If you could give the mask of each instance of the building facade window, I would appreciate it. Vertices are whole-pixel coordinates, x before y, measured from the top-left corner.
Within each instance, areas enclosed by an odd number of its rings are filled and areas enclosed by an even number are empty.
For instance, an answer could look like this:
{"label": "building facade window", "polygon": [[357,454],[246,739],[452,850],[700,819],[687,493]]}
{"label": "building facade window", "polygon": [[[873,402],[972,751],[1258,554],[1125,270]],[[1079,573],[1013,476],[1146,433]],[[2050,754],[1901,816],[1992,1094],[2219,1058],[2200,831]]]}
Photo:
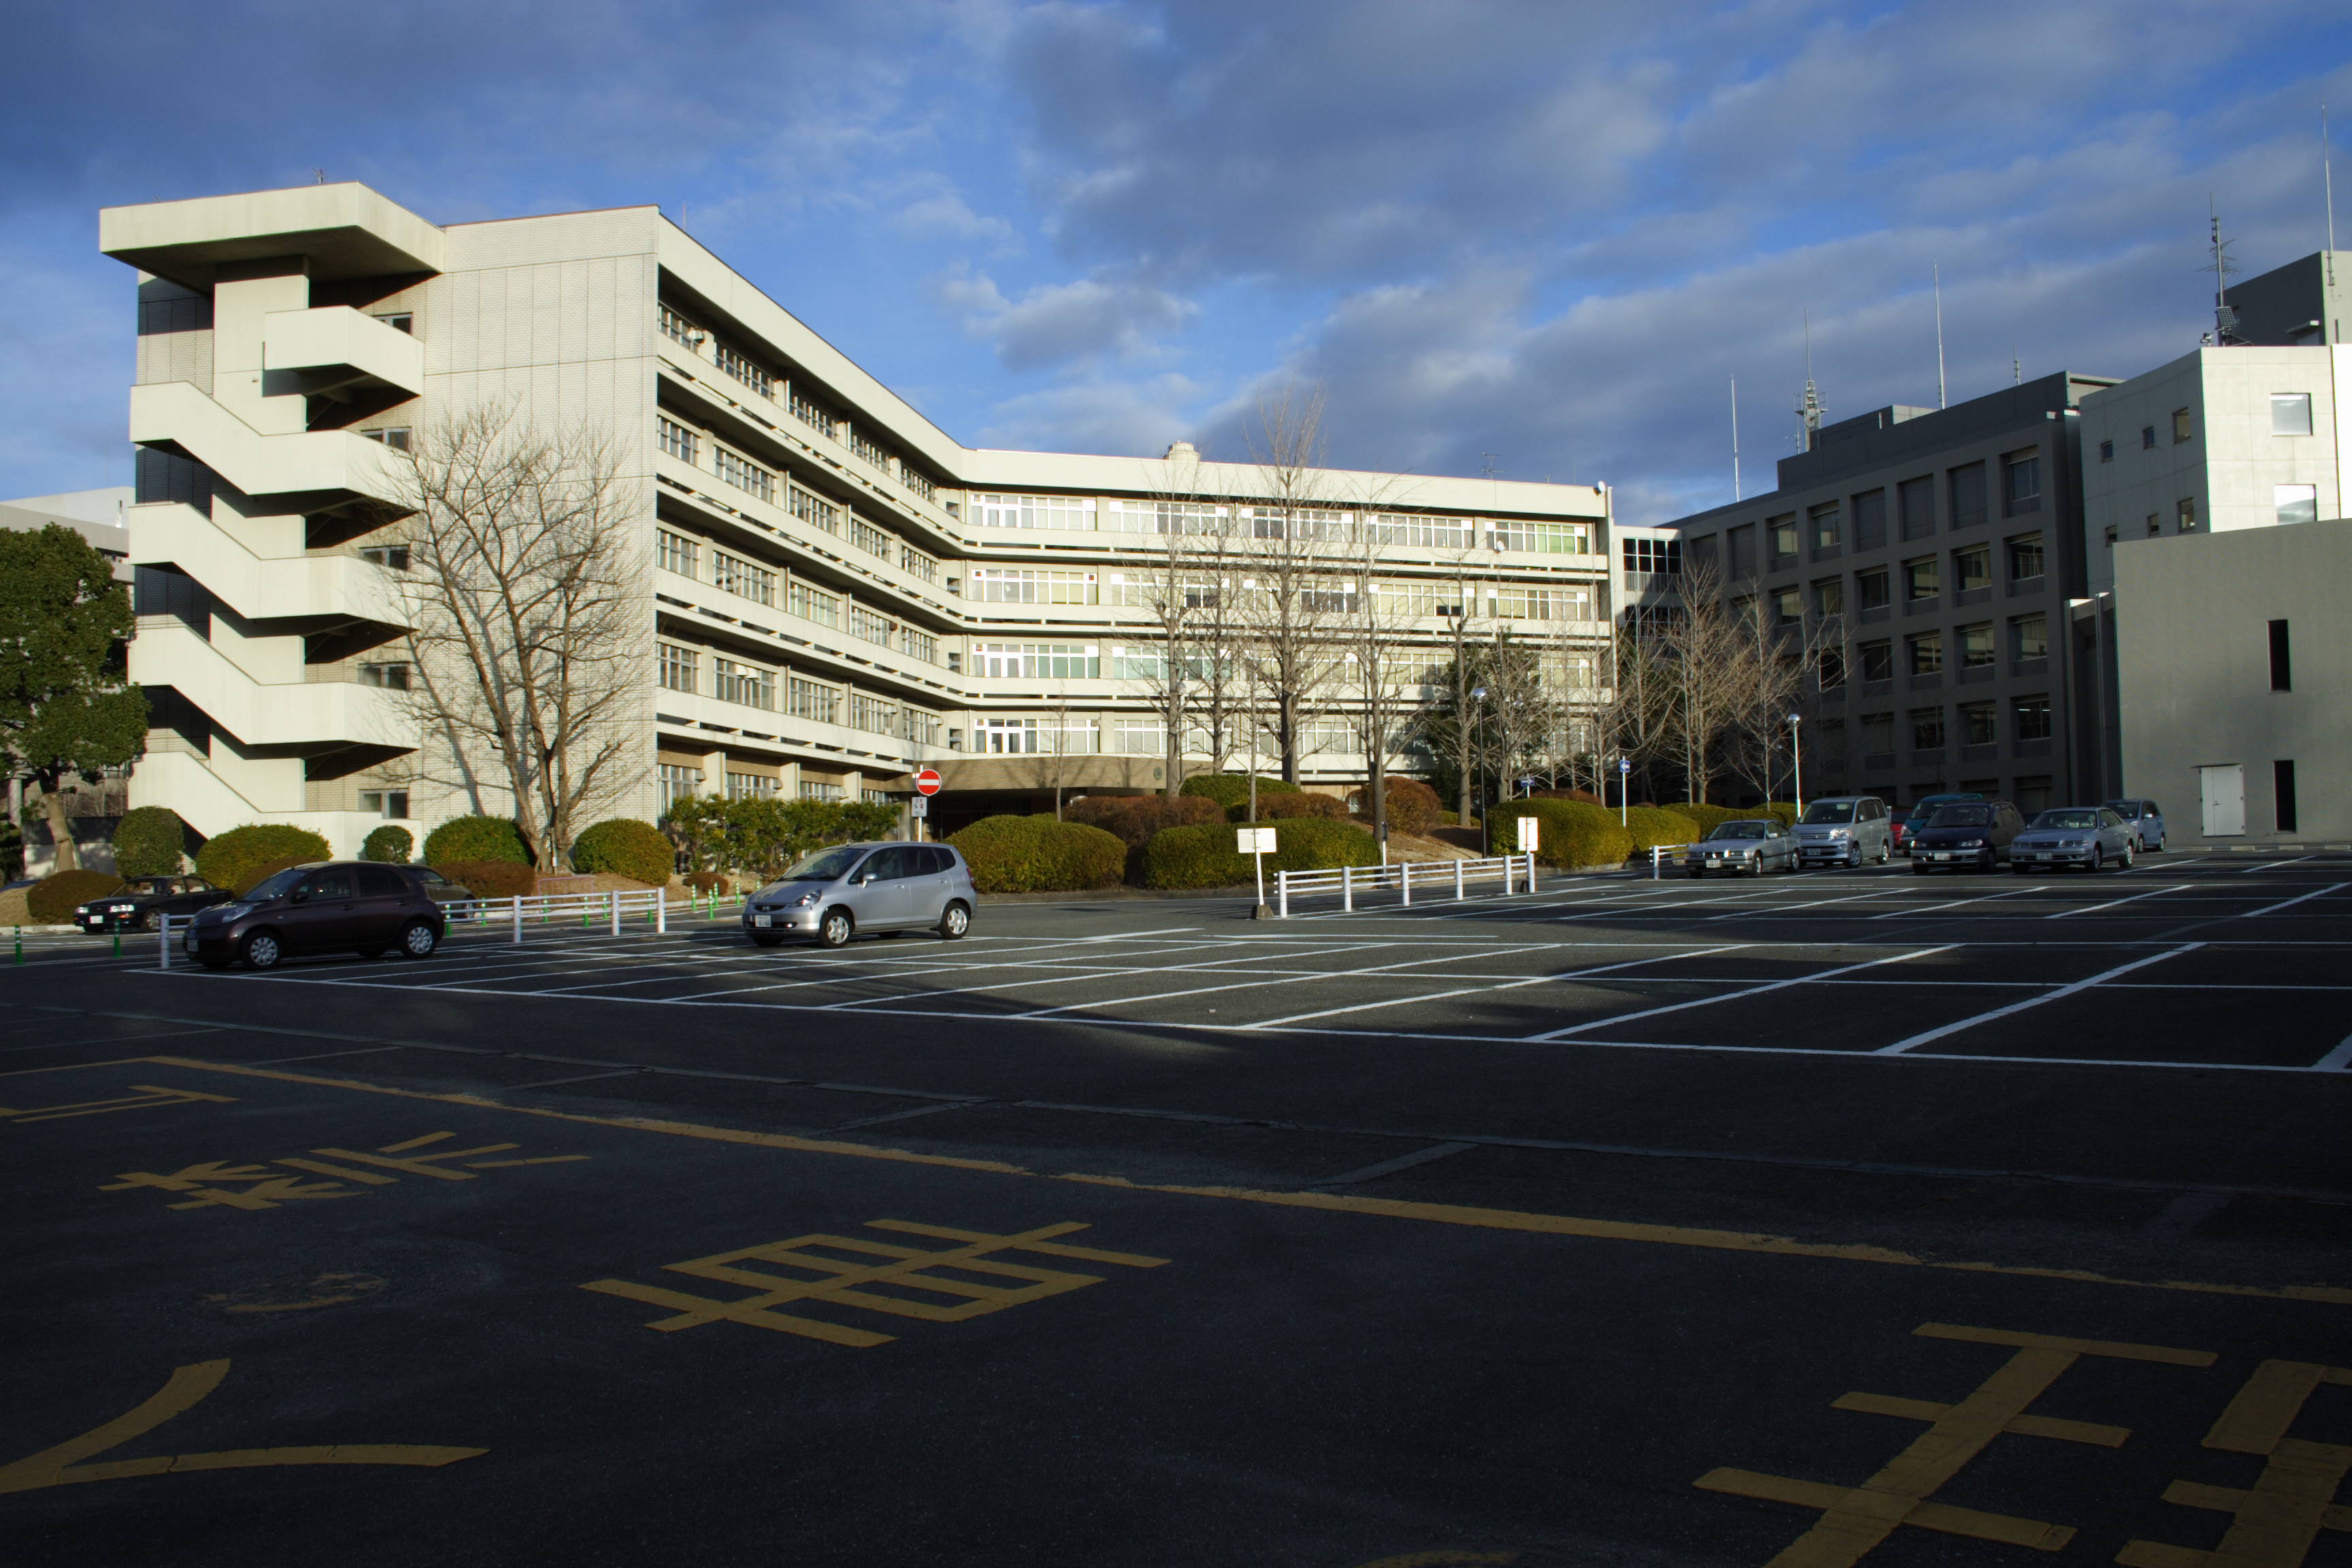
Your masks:
{"label": "building facade window", "polygon": [[891,646],[895,624],[887,617],[854,603],[850,607],[848,630],[853,637],[886,647]]}
{"label": "building facade window", "polygon": [[712,582],[717,587],[770,607],[775,606],[777,577],[775,572],[715,549],[712,552]]}
{"label": "building facade window", "polygon": [[1892,643],[1881,640],[1860,644],[1858,650],[1862,679],[1865,681],[1890,681],[1894,675]]}
{"label": "building facade window", "polygon": [[361,558],[385,570],[405,573],[411,568],[411,548],[405,545],[380,545],[363,547],[359,552]]}
{"label": "building facade window", "polygon": [[1097,602],[1097,574],[1089,573],[1055,572],[1000,567],[981,567],[972,569],[965,585],[967,598],[982,603],[1086,605]]}
{"label": "building facade window", "polygon": [[1941,574],[1939,558],[1927,555],[1903,563],[1906,603],[1937,598],[1941,591]]}
{"label": "building facade window", "polygon": [[774,677],[770,671],[725,658],[714,658],[714,695],[720,700],[769,710],[774,708]]}
{"label": "building facade window", "polygon": [[1998,742],[1997,704],[1990,700],[1959,704],[1961,744],[1970,746],[1994,745]]}
{"label": "building facade window", "polygon": [[2152,425],[2143,426],[2141,433],[2141,445],[2143,449],[2153,449],[2157,444],[2157,427]]}
{"label": "building facade window", "polygon": [[1369,519],[1367,524],[1374,544],[1404,546],[1439,550],[1466,549],[1472,538],[1471,524],[1465,519],[1411,514],[1383,513]]}
{"label": "building facade window", "polygon": [[2277,485],[2273,487],[2274,515],[2278,524],[2297,524],[2316,521],[2318,515],[2317,492],[2316,485]]}
{"label": "building facade window", "polygon": [[1843,652],[1833,645],[1819,648],[1816,657],[1816,675],[1819,687],[1824,691],[1843,688],[1846,682],[1846,663]]}
{"label": "building facade window", "polygon": [[2191,411],[2186,407],[2174,411],[2171,416],[2172,440],[2177,444],[2186,442],[2191,438],[2192,427]]}
{"label": "building facade window", "polygon": [[717,344],[714,358],[719,368],[735,379],[764,398],[772,398],[775,377],[740,351],[722,341]]}
{"label": "building facade window", "polygon": [[1844,609],[1843,580],[1837,576],[1816,581],[1812,585],[1814,605],[1817,615],[1825,620],[1841,616]]}
{"label": "building facade window", "polygon": [[666,304],[659,307],[658,319],[660,330],[667,336],[688,349],[698,349],[705,335],[685,317],[673,308]]}
{"label": "building facade window", "polygon": [[2270,400],[2272,434],[2282,437],[2306,437],[2313,434],[2312,398],[2309,393],[2271,394]]}
{"label": "building facade window", "polygon": [[1775,625],[1782,626],[1794,626],[1803,620],[1803,597],[1801,590],[1793,585],[1773,589],[1768,596]]}
{"label": "building facade window", "polygon": [[1765,526],[1770,563],[1774,566],[1786,564],[1796,560],[1800,548],[1800,529],[1794,513],[1769,519]]}
{"label": "building facade window", "polygon": [[2038,510],[2041,503],[2041,462],[2037,448],[2004,456],[2001,461],[2003,514],[2011,517]]}
{"label": "building facade window", "polygon": [[1628,538],[1622,542],[1623,570],[1631,574],[1675,576],[1681,572],[1681,551],[1679,540],[1668,539]]}
{"label": "building facade window", "polygon": [[1941,632],[1927,632],[1915,635],[1906,638],[1907,667],[1909,674],[1915,677],[1940,675],[1944,667],[1944,650]]}
{"label": "building facade window", "polygon": [[726,775],[728,798],[736,800],[773,798],[779,792],[780,781],[773,775],[730,771]]}
{"label": "building facade window", "polygon": [[896,733],[896,706],[880,697],[853,690],[849,703],[852,727],[868,732],[887,735]]}
{"label": "building facade window", "polygon": [[787,689],[790,716],[829,724],[837,722],[839,692],[830,687],[793,676],[788,682]]}
{"label": "building facade window", "polygon": [[1962,668],[1990,668],[1998,662],[1998,654],[1994,625],[1989,622],[1959,627],[1956,634],[1960,646]]}
{"label": "building facade window", "polygon": [[998,679],[1098,679],[1100,660],[1097,647],[1092,645],[981,644],[974,648],[974,674]]}
{"label": "building facade window", "polygon": [[816,624],[837,629],[839,626],[839,598],[795,577],[789,584],[787,607],[790,613]]}
{"label": "building facade window", "polygon": [[2197,527],[2198,510],[2196,497],[2182,497],[2177,503],[2177,519],[2179,531],[2183,532],[2192,531]]}
{"label": "building facade window", "polygon": [[714,446],[715,468],[722,480],[765,501],[773,502],[775,491],[775,475],[726,447]]}
{"label": "building facade window", "polygon": [[794,385],[788,388],[787,405],[789,412],[797,419],[829,437],[835,433],[836,423],[832,412]]}
{"label": "building facade window", "polygon": [[2290,623],[2284,619],[2273,619],[2267,624],[2270,679],[2270,689],[2274,692],[2292,691],[2292,672]]}
{"label": "building facade window", "polygon": [[[1508,588],[1488,590],[1488,614],[1498,620],[1589,621],[1594,618],[1592,595],[1588,588]],[[1329,605],[1321,607],[1339,608],[1344,606]]]}
{"label": "building facade window", "polygon": [[2100,441],[2098,447],[2098,460],[2103,463],[2109,463],[2114,460],[2115,444],[2111,438]]}
{"label": "building facade window", "polygon": [[1952,468],[1948,475],[1951,531],[1958,531],[1981,524],[1987,521],[1988,506],[1986,465],[1980,461]]}
{"label": "building facade window", "polygon": [[679,801],[694,797],[698,794],[703,777],[702,771],[698,768],[678,764],[660,763],[656,770],[660,808],[665,812]]}
{"label": "building facade window", "polygon": [[887,472],[892,469],[892,456],[887,450],[865,435],[864,431],[852,425],[848,437],[848,444],[855,454],[877,468]]}
{"label": "building facade window", "polygon": [[391,819],[407,819],[410,816],[410,792],[404,789],[363,790],[358,795],[362,812]]}
{"label": "building facade window", "polygon": [[[2021,584],[2042,578],[2046,571],[2042,536],[2037,533],[2009,540],[2008,544],[2010,578],[2013,584]],[[2113,532],[2111,529],[2108,538],[2112,543]]]}
{"label": "building facade window", "polygon": [[2294,762],[2291,760],[2278,760],[2273,763],[2274,820],[2276,832],[2288,833],[2298,831],[2298,816]]}
{"label": "building facade window", "polygon": [[691,694],[698,691],[698,654],[693,650],[668,644],[659,646],[658,676],[660,685],[666,689]]}
{"label": "building facade window", "polygon": [[1853,542],[1856,552],[1864,552],[1883,547],[1886,542],[1886,491],[1879,488],[1853,497]]}
{"label": "building facade window", "polygon": [[841,508],[794,485],[788,492],[787,509],[793,516],[833,534],[839,535]]}
{"label": "building facade window", "polygon": [[1899,483],[1896,489],[1900,538],[1908,541],[1933,536],[1936,529],[1935,506],[1935,481],[1931,476],[1924,476]]}
{"label": "building facade window", "polygon": [[656,533],[656,564],[660,568],[686,577],[698,578],[700,548],[698,542],[664,530]]}
{"label": "building facade window", "polygon": [[1908,715],[1912,749],[1920,752],[1940,750],[1946,743],[1946,721],[1944,710],[1939,707],[1911,710]]}
{"label": "building facade window", "polygon": [[2048,658],[2047,616],[2042,613],[2011,619],[2012,658],[2020,662]]}
{"label": "building facade window", "polygon": [[2053,733],[2053,713],[2051,699],[2044,693],[2016,698],[2012,704],[2013,738],[2021,742],[2051,740]]}
{"label": "building facade window", "polygon": [[1991,584],[1991,552],[1989,546],[1979,546],[1955,552],[1953,559],[1956,591],[1963,594],[1990,589]]}
{"label": "building facade window", "polygon": [[1811,547],[1816,558],[1823,558],[1839,551],[1842,542],[1843,516],[1841,508],[1836,502],[1813,506],[1808,512],[1808,527],[1811,538]]}
{"label": "building facade window", "polygon": [[850,541],[855,546],[887,562],[893,558],[895,541],[888,532],[853,514],[850,520]]}
{"label": "building facade window", "polygon": [[902,647],[907,657],[923,663],[936,665],[940,663],[939,638],[934,635],[908,626],[902,629]]}
{"label": "building facade window", "polygon": [[1039,752],[1037,721],[1034,719],[987,718],[980,725],[980,751],[991,754],[1032,754]]}
{"label": "building facade window", "polygon": [[359,666],[359,679],[362,685],[384,689],[407,690],[411,688],[412,665],[404,661],[363,663]]}
{"label": "building facade window", "polygon": [[798,798],[831,802],[845,801],[847,797],[847,787],[838,783],[809,780],[802,782],[798,787]]}
{"label": "building facade window", "polygon": [[1882,567],[1856,574],[1856,582],[1859,607],[1864,611],[1886,608],[1890,603],[1890,578],[1888,571]]}
{"label": "building facade window", "polygon": [[698,438],[695,431],[667,418],[657,418],[657,436],[661,450],[678,460],[690,464],[698,462]]}

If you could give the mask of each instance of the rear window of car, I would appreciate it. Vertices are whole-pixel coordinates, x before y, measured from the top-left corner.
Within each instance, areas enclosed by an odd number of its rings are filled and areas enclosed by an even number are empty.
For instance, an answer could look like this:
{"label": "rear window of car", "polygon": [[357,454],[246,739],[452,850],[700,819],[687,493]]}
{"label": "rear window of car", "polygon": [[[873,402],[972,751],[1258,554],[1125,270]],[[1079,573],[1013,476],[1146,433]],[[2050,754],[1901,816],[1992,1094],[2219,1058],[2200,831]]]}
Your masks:
{"label": "rear window of car", "polygon": [[359,897],[398,896],[408,890],[398,875],[387,867],[373,865],[363,865],[356,868]]}
{"label": "rear window of car", "polygon": [[955,864],[952,852],[943,847],[926,847],[916,851],[922,862],[918,874],[933,875],[952,872]]}

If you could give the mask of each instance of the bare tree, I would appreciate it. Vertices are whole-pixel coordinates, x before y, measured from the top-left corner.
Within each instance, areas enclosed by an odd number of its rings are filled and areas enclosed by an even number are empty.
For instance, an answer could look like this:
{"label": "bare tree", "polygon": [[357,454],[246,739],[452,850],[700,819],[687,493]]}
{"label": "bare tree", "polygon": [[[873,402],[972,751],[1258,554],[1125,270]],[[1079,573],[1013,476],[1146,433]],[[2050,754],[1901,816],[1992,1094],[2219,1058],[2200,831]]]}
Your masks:
{"label": "bare tree", "polygon": [[1452,604],[1439,608],[1447,621],[1449,658],[1444,680],[1435,693],[1436,702],[1423,712],[1422,727],[1424,737],[1435,744],[1442,743],[1441,735],[1450,736],[1458,769],[1457,820],[1465,826],[1472,819],[1475,757],[1474,739],[1482,698],[1477,668],[1479,595],[1471,559],[1475,544],[1475,525],[1468,524],[1464,540],[1453,552],[1451,580],[1440,591],[1453,594]]}
{"label": "bare tree", "polygon": [[1251,450],[1265,497],[1251,507],[1247,526],[1234,526],[1239,567],[1245,573],[1238,606],[1242,651],[1265,698],[1285,781],[1297,783],[1303,731],[1324,708],[1339,665],[1339,629],[1346,620],[1351,578],[1344,545],[1349,526],[1323,471],[1322,390],[1300,395],[1287,390],[1260,394]]}
{"label": "bare tree", "polygon": [[1380,563],[1380,531],[1372,514],[1360,513],[1355,534],[1353,604],[1334,628],[1333,640],[1352,679],[1358,701],[1350,715],[1367,769],[1367,796],[1372,829],[1386,858],[1388,759],[1402,741],[1415,711],[1396,670],[1394,655],[1414,611],[1410,596],[1383,592],[1376,574]]}
{"label": "bare tree", "polygon": [[631,722],[646,684],[647,607],[637,589],[638,498],[609,441],[587,428],[553,432],[525,423],[512,405],[481,405],[416,430],[401,463],[410,564],[396,584],[405,602],[416,663],[410,696],[417,717],[447,752],[425,764],[481,804],[482,778],[502,776],[520,831],[541,868],[562,868],[586,816],[635,781],[630,765],[641,749]]}
{"label": "bare tree", "polygon": [[1162,485],[1154,494],[1159,544],[1150,566],[1132,578],[1139,589],[1131,601],[1147,611],[1157,647],[1152,656],[1134,661],[1146,700],[1161,721],[1164,758],[1163,794],[1173,796],[1181,791],[1185,741],[1196,725],[1208,739],[1212,772],[1219,771],[1231,746],[1234,714],[1233,665],[1229,651],[1234,605],[1227,585],[1232,516],[1227,510],[1204,503],[1199,483],[1200,458],[1187,446],[1169,458]]}
{"label": "bare tree", "polygon": [[1726,749],[1732,770],[1743,782],[1754,786],[1765,801],[1771,801],[1775,752],[1789,714],[1805,694],[1809,667],[1818,652],[1819,623],[1808,623],[1801,611],[1795,618],[1784,617],[1772,599],[1759,592],[1735,603],[1727,611],[1736,644],[1736,682],[1738,692]]}
{"label": "bare tree", "polygon": [[1665,649],[1677,612],[1642,608],[1629,611],[1615,630],[1608,670],[1609,694],[1596,715],[1599,751],[1606,754],[1595,757],[1596,785],[1611,757],[1622,756],[1641,770],[1654,799],[1656,766],[1675,753],[1678,743],[1677,708],[1678,672]]}
{"label": "bare tree", "polygon": [[1705,802],[1722,766],[1722,751],[1727,733],[1748,694],[1745,680],[1747,661],[1740,629],[1721,598],[1721,580],[1709,565],[1686,563],[1683,578],[1683,614],[1669,626],[1658,643],[1674,673],[1673,738],[1682,754],[1683,768],[1692,801]]}

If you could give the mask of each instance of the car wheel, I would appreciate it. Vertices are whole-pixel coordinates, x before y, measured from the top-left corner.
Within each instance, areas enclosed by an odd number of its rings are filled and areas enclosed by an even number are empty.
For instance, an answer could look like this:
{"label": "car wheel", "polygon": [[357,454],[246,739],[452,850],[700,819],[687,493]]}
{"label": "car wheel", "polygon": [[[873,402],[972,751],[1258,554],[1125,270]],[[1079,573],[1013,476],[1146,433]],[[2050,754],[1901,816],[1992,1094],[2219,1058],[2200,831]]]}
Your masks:
{"label": "car wheel", "polygon": [[431,924],[421,920],[414,920],[402,931],[399,941],[399,950],[402,957],[408,959],[423,959],[430,956],[436,951],[440,938]]}
{"label": "car wheel", "polygon": [[1889,863],[1892,856],[1891,845],[1882,844],[1879,848],[1875,859],[1877,864],[1884,866]]}
{"label": "car wheel", "polygon": [[284,956],[282,943],[276,932],[265,930],[249,933],[241,944],[240,958],[247,966],[257,971],[266,971],[277,967]]}
{"label": "car wheel", "polygon": [[751,939],[755,945],[763,948],[772,948],[781,944],[782,939],[778,933],[755,931],[751,934]]}
{"label": "car wheel", "polygon": [[154,929],[152,914],[142,913],[130,923],[130,930],[140,932],[152,932]]}
{"label": "car wheel", "polygon": [[827,911],[823,919],[818,934],[821,944],[828,948],[837,949],[845,945],[853,933],[853,923],[849,914],[845,910],[835,909]]}
{"label": "car wheel", "polygon": [[960,940],[967,934],[971,922],[971,911],[961,901],[951,901],[943,912],[938,929],[940,935],[945,940],[951,941]]}
{"label": "car wheel", "polygon": [[2104,867],[2103,847],[2095,845],[2093,854],[2086,866],[2087,874],[2096,875]]}
{"label": "car wheel", "polygon": [[2160,835],[2153,848],[2155,852],[2164,852],[2166,848],[2166,837]]}
{"label": "car wheel", "polygon": [[2128,870],[2134,863],[2134,856],[2130,847],[2126,846],[2120,855],[2118,865],[2120,869]]}

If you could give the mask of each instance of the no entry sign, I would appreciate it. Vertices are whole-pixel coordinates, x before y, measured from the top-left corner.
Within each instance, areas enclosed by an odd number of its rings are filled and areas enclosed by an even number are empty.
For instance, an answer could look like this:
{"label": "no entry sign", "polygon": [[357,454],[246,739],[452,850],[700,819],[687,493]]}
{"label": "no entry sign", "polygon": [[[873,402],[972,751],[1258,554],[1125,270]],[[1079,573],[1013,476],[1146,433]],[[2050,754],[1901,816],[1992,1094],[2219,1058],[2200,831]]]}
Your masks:
{"label": "no entry sign", "polygon": [[928,798],[940,792],[942,785],[940,776],[935,769],[926,767],[916,772],[914,775],[914,786],[919,795]]}

